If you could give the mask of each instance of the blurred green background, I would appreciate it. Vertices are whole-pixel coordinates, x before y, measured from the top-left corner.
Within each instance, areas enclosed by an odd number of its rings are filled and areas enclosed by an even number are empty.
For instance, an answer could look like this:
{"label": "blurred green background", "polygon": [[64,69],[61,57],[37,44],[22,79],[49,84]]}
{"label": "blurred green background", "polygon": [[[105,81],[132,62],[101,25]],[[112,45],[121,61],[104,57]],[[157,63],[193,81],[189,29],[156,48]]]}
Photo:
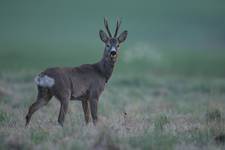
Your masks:
{"label": "blurred green background", "polygon": [[98,31],[103,28],[103,18],[106,16],[110,22],[111,30],[114,30],[116,18],[119,17],[123,20],[120,31],[127,29],[129,33],[127,41],[122,45],[120,59],[115,72],[136,72],[143,73],[148,72],[158,74],[196,75],[205,76],[223,76],[225,73],[225,0],[173,0],[169,1],[165,0],[139,0],[141,1],[127,0],[121,1],[117,0],[109,1],[110,0],[90,1],[81,0],[67,1],[34,0],[20,1],[6,1],[0,0],[0,68],[1,72],[13,70],[33,70],[42,69],[55,66],[75,66],[84,63],[90,63],[98,61],[102,55],[103,45],[99,38]]}

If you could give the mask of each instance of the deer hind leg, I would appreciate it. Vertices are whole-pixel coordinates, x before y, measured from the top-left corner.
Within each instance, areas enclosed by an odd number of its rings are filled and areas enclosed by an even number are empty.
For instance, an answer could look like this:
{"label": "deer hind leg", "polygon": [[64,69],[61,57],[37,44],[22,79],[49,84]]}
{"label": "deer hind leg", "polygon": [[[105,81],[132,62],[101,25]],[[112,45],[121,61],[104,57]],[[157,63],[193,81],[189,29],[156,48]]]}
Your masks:
{"label": "deer hind leg", "polygon": [[68,111],[68,106],[71,94],[72,93],[68,90],[65,90],[63,89],[59,91],[55,91],[56,94],[54,96],[59,100],[60,104],[60,110],[58,118],[58,122],[63,128],[64,119],[65,121],[65,116]]}
{"label": "deer hind leg", "polygon": [[98,118],[97,114],[97,110],[98,108],[97,107],[98,103],[98,99],[91,99],[90,102],[90,106],[92,118],[94,125],[96,125]]}
{"label": "deer hind leg", "polygon": [[85,100],[83,100],[82,103],[83,110],[86,124],[88,124],[90,120],[90,114],[89,101]]}
{"label": "deer hind leg", "polygon": [[65,121],[65,116],[68,110],[68,106],[69,100],[67,99],[61,99],[60,102],[61,103],[59,116],[58,117],[58,122],[63,128],[64,119]]}
{"label": "deer hind leg", "polygon": [[29,124],[31,117],[33,114],[35,112],[43,106],[47,104],[50,100],[52,98],[52,94],[50,93],[49,89],[41,87],[38,87],[38,94],[36,102],[33,103],[29,108],[28,114],[26,116],[26,122],[25,126],[27,126]]}

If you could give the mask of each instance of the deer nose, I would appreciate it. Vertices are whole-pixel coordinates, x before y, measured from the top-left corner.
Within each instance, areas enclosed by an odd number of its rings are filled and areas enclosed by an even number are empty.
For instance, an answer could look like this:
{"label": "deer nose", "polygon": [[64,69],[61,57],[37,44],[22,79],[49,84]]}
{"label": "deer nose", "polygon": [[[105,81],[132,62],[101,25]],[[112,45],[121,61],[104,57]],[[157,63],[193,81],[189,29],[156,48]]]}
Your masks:
{"label": "deer nose", "polygon": [[110,51],[111,56],[112,55],[116,55],[116,48],[114,47],[112,47]]}
{"label": "deer nose", "polygon": [[113,56],[116,55],[116,51],[112,51],[109,53]]}

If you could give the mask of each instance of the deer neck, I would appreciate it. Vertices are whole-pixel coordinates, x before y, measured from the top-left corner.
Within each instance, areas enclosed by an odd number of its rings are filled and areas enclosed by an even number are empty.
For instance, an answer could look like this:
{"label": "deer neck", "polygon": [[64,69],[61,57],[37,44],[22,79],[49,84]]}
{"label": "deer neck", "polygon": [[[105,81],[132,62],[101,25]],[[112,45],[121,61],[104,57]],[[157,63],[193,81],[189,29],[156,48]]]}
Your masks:
{"label": "deer neck", "polygon": [[112,59],[111,58],[106,56],[105,54],[102,59],[98,62],[98,69],[103,77],[106,79],[106,83],[108,81],[112,74],[114,67],[116,61]]}

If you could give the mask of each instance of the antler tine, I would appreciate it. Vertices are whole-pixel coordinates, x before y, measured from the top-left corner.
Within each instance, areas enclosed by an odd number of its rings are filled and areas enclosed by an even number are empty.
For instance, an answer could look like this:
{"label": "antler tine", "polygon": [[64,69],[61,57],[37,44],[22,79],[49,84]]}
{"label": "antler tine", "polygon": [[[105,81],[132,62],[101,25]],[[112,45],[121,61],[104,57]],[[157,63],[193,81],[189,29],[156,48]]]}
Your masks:
{"label": "antler tine", "polygon": [[107,31],[109,35],[109,37],[112,37],[111,33],[108,26],[108,22],[106,18],[104,18],[104,24]]}
{"label": "antler tine", "polygon": [[117,19],[116,30],[114,36],[115,38],[117,36],[118,32],[121,22],[121,20]]}

